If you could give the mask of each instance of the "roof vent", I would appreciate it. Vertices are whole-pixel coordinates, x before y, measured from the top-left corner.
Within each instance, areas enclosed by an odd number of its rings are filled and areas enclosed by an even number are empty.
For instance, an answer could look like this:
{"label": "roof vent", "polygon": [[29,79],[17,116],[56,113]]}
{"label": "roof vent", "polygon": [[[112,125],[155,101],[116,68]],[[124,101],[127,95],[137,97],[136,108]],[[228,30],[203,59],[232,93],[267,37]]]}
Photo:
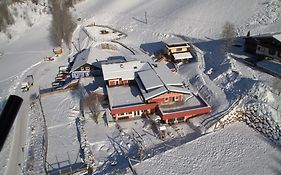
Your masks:
{"label": "roof vent", "polygon": [[125,66],[122,64],[120,64],[120,68],[123,68]]}

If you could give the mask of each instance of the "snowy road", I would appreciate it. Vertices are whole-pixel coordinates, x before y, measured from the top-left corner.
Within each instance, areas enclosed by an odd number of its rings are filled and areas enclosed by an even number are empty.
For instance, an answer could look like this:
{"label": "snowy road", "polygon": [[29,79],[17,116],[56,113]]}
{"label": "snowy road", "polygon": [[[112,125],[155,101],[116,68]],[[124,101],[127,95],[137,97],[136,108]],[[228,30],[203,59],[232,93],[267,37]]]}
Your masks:
{"label": "snowy road", "polygon": [[27,129],[28,109],[27,110],[29,103],[27,96],[27,94],[23,94],[25,95],[21,96],[24,100],[19,112],[16,120],[14,124],[15,126],[14,131],[14,135],[13,139],[12,146],[7,167],[5,174],[9,175],[12,174],[16,175],[21,173],[21,166],[24,160],[23,155],[22,147],[24,147],[25,146],[26,130]]}

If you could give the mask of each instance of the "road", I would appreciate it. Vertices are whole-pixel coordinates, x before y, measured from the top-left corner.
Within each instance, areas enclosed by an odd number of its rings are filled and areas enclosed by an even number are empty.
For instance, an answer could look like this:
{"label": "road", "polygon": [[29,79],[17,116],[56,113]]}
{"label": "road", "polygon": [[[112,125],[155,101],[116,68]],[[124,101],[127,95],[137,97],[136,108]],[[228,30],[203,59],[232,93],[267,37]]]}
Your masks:
{"label": "road", "polygon": [[5,174],[7,175],[11,175],[22,174],[22,168],[21,170],[24,160],[24,154],[21,147],[25,147],[27,130],[29,101],[29,92],[26,93],[17,93],[19,96],[23,98],[23,102],[16,119],[14,123],[14,133],[13,140],[11,145],[12,147],[10,153],[9,160],[7,166],[7,168]]}

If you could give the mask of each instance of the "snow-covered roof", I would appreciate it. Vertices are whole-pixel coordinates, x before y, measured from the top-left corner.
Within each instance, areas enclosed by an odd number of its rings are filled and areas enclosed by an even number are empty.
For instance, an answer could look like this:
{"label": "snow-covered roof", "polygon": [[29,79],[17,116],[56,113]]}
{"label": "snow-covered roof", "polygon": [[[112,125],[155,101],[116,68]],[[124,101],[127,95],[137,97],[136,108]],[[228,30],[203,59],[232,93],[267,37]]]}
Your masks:
{"label": "snow-covered roof", "polygon": [[80,67],[84,65],[88,62],[89,52],[90,54],[90,48],[88,49],[86,49],[79,53],[76,57],[73,65],[70,72],[72,72],[79,68]]}
{"label": "snow-covered roof", "polygon": [[190,52],[184,52],[182,53],[176,53],[172,54],[175,59],[175,60],[190,59],[192,58],[192,56]]}
{"label": "snow-covered roof", "polygon": [[107,58],[119,56],[119,53],[115,51],[109,50],[104,50],[99,48],[91,47],[90,50],[88,62],[91,64],[92,64],[96,62],[106,61],[109,59]]}
{"label": "snow-covered roof", "polygon": [[180,38],[176,37],[171,37],[173,38],[169,38],[164,41],[163,42],[167,45],[183,45],[187,44],[187,45],[188,47],[188,42]]}
{"label": "snow-covered roof", "polygon": [[281,42],[281,34],[277,34],[273,35],[274,38],[280,42]]}
{"label": "snow-covered roof", "polygon": [[128,62],[117,63],[107,64],[102,64],[102,68],[104,79],[105,80],[120,78],[123,80],[133,80],[135,76],[135,72],[139,70],[139,69],[145,64],[139,61],[130,61]]}
{"label": "snow-covered roof", "polygon": [[[102,50],[98,48],[92,47],[89,48],[84,50],[79,53],[78,54],[75,59],[74,63],[71,69],[71,72],[75,71],[75,70],[84,65],[87,63],[89,64],[100,63],[104,61],[108,61],[106,60],[111,57],[116,55],[117,54],[112,52]],[[112,61],[111,59],[110,61]]]}
{"label": "snow-covered roof", "polygon": [[133,167],[138,175],[151,174],[155,175],[166,174],[190,174],[194,175],[211,174],[221,175],[230,174],[278,174],[280,171],[280,161],[281,154],[280,149],[269,140],[246,125],[242,123],[236,123],[219,131],[205,135],[197,139],[165,152],[158,154],[135,165]]}

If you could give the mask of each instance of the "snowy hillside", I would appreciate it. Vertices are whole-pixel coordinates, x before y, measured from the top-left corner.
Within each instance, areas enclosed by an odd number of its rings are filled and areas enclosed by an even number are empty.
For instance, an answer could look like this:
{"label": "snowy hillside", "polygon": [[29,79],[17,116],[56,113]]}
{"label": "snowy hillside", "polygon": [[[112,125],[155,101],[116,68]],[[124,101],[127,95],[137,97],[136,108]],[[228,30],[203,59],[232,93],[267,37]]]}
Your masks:
{"label": "snowy hillside", "polygon": [[[102,50],[98,55],[102,57],[109,55],[120,55],[131,58],[135,58],[149,62],[155,53],[148,53],[139,46],[146,45],[153,52],[157,52],[159,47],[158,42],[173,38],[180,38],[192,43],[196,53],[196,59],[190,63],[180,66],[179,71],[180,76],[205,98],[212,105],[212,112],[208,115],[201,116],[190,120],[200,135],[211,132],[219,119],[229,117],[230,112],[234,113],[252,109],[257,116],[266,116],[273,124],[266,129],[275,131],[277,125],[281,125],[281,100],[280,91],[272,87],[273,82],[281,80],[233,59],[239,56],[247,56],[241,47],[245,41],[241,38],[235,39],[234,44],[240,47],[232,46],[227,52],[223,51],[223,43],[220,39],[223,26],[226,22],[234,23],[238,36],[244,36],[249,31],[253,34],[281,32],[281,0],[275,0],[180,0],[133,0],[104,1],[98,0],[85,0],[77,4],[70,10],[78,26],[73,34],[73,44],[69,50],[65,48],[62,56],[52,62],[43,61],[45,57],[52,57],[54,45],[51,39],[50,32],[52,17],[44,0],[41,0],[38,6],[29,1],[22,3],[14,3],[9,8],[15,19],[15,24],[8,27],[6,33],[0,33],[0,112],[3,110],[3,105],[10,94],[15,94],[23,97],[25,102],[14,125],[4,149],[0,154],[0,174],[19,174],[21,168],[15,168],[24,159],[20,148],[26,146],[26,131],[31,130],[27,124],[31,94],[38,94],[38,88],[49,88],[54,80],[60,66],[68,64],[68,59],[73,57],[79,45],[80,49],[91,47]],[[179,160],[169,154],[179,155],[181,148],[189,150],[198,148],[195,153],[190,152],[194,161],[182,169],[182,173],[200,174],[204,169],[200,164],[206,164],[205,170],[216,170],[222,168],[221,174],[230,170],[241,174],[276,174],[280,169],[276,168],[278,163],[273,154],[279,154],[278,149],[273,146],[265,139],[243,124],[235,124],[219,132],[212,133],[197,140],[193,141],[194,137],[187,138],[185,142],[192,141],[183,146],[164,153],[147,160],[142,164],[135,166],[138,172],[145,174],[144,167],[158,160],[163,163],[172,159],[176,162],[191,161],[184,157]],[[49,137],[59,140],[51,140],[52,149],[65,156],[64,149],[59,143],[66,143],[73,146],[72,150],[78,150],[79,138],[74,138],[76,134],[74,115],[69,121],[69,128],[72,133],[60,132],[67,135],[58,137],[54,128]],[[57,123],[62,128],[69,106],[52,111],[56,105],[54,99],[46,97],[43,101],[48,108],[47,116],[53,117],[59,115],[60,119]],[[20,84],[27,74],[33,74],[35,81],[34,87],[27,93],[20,92]],[[79,106],[79,102],[70,95],[67,97],[68,105]],[[113,51],[105,51],[101,49],[103,43],[109,43],[116,49]],[[110,167],[103,156],[98,164],[105,163],[99,169],[109,166],[108,171],[118,167]],[[113,34],[104,36],[100,35],[100,26],[104,27]],[[254,167],[254,171],[247,171],[246,165],[242,165],[241,160],[248,162]],[[274,160],[271,168],[260,164]],[[204,143],[216,140],[216,147],[209,144],[206,148]],[[245,147],[245,151],[252,156],[247,158],[239,147]],[[162,167],[161,163],[157,163],[152,171],[156,171]],[[231,168],[227,165],[243,166],[242,170]],[[249,144],[258,145],[252,153]],[[203,150],[205,154],[200,157],[195,157]],[[257,159],[261,161],[256,165],[251,164]],[[55,152],[49,160],[55,161]],[[221,165],[221,160],[228,162],[225,166]],[[52,123],[55,119],[49,117],[48,122]],[[94,138],[88,138],[93,140],[91,144],[96,144]],[[110,143],[107,139],[99,142]],[[110,42],[118,38],[118,43]],[[266,135],[267,131],[259,131]],[[115,145],[105,145],[111,148]],[[124,169],[124,163],[119,167]],[[243,137],[238,136],[249,133]],[[244,130],[239,130],[240,126]],[[209,147],[212,152],[208,152]],[[170,172],[174,172],[171,167]],[[58,100],[63,101],[62,97]]]}
{"label": "snowy hillside", "polygon": [[270,144],[270,141],[265,138],[243,124],[239,123],[236,123],[215,133],[204,136],[192,142],[170,150],[160,155],[158,155],[139,164],[134,167],[138,175],[139,174],[175,174],[173,175],[188,174],[196,175],[203,174],[219,174],[217,175],[232,174],[234,175],[239,174],[276,174],[280,173],[280,154],[281,156],[280,148]]}
{"label": "snowy hillside", "polygon": [[[276,0],[270,1],[260,0],[242,1],[244,0],[235,1],[213,0],[203,1],[205,0],[183,0],[169,1],[155,0],[146,2],[139,0],[134,1],[122,0],[117,2],[105,3],[101,1],[83,2],[77,5],[77,16],[84,18],[90,18],[97,23],[106,23],[119,28],[129,33],[138,33],[142,36],[134,37],[134,41],[143,42],[148,42],[155,38],[161,39],[169,37],[173,35],[182,35],[187,37],[205,39],[205,37],[214,38],[219,38],[224,23],[228,21],[236,25],[238,29],[239,34],[245,35],[248,30],[252,30],[254,33],[275,32],[279,30],[276,26],[281,22],[279,17],[280,13],[280,2]],[[145,18],[144,13],[147,12],[148,24],[144,24]]]}

